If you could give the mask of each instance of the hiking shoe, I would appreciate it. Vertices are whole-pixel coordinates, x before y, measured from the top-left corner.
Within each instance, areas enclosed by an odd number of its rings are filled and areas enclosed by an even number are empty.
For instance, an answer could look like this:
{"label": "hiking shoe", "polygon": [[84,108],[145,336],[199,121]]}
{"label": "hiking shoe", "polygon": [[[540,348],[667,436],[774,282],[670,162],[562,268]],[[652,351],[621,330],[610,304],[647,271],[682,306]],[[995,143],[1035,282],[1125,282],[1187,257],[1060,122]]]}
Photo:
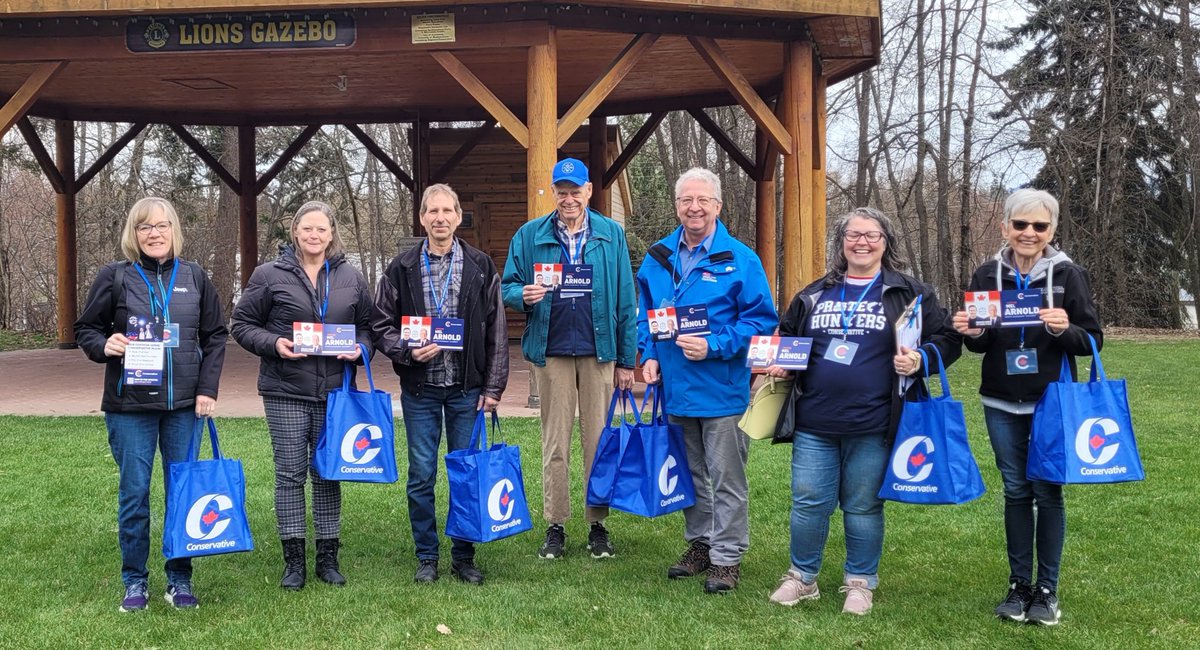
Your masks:
{"label": "hiking shoe", "polygon": [[586,549],[591,553],[592,558],[599,559],[613,557],[615,552],[608,533],[602,522],[593,522],[590,527]]}
{"label": "hiking shoe", "polygon": [[165,600],[177,609],[185,609],[198,608],[200,604],[197,598],[193,595],[190,583],[181,582],[175,584],[169,585],[164,595]]}
{"label": "hiking shoe", "polygon": [[1032,601],[1026,613],[1026,623],[1050,626],[1059,624],[1061,615],[1056,594],[1045,587],[1039,587],[1034,590]]}
{"label": "hiking shoe", "polygon": [[414,576],[414,582],[421,583],[433,583],[437,581],[439,577],[438,568],[438,560],[434,559],[424,559],[419,561],[419,564]]}
{"label": "hiking shoe", "polygon": [[566,536],[564,528],[561,524],[553,524],[547,528],[544,542],[539,551],[539,556],[543,559],[554,559],[561,558],[565,552],[565,544]]}
{"label": "hiking shoe", "polygon": [[779,587],[770,595],[769,601],[786,606],[793,606],[803,600],[812,600],[819,599],[820,595],[819,588],[815,581],[811,583],[804,582],[799,572],[789,569],[781,579]]}
{"label": "hiking shoe", "polygon": [[465,583],[473,585],[482,585],[484,581],[484,576],[472,560],[457,560],[452,562],[451,573],[459,580]]}
{"label": "hiking shoe", "polygon": [[1027,612],[1033,599],[1033,592],[1030,585],[1014,581],[1010,586],[1007,596],[995,609],[995,614],[999,619],[1021,622],[1025,622]]}
{"label": "hiking shoe", "polygon": [[705,592],[711,594],[723,594],[733,589],[737,586],[740,576],[740,564],[730,566],[714,565],[708,569],[708,577],[704,586]]}
{"label": "hiking shoe", "polygon": [[840,592],[847,595],[841,612],[858,615],[865,615],[871,610],[873,603],[873,592],[868,586],[867,579],[857,578],[852,578],[847,580],[845,585],[839,588]]}
{"label": "hiking shoe", "polygon": [[142,582],[136,582],[126,587],[125,594],[123,599],[119,607],[119,612],[128,612],[141,611],[147,609],[148,605],[148,589],[146,583]]}
{"label": "hiking shoe", "polygon": [[691,543],[689,547],[677,562],[669,568],[667,574],[669,579],[675,579],[691,577],[705,573],[711,567],[710,556],[710,545],[703,541],[697,540]]}

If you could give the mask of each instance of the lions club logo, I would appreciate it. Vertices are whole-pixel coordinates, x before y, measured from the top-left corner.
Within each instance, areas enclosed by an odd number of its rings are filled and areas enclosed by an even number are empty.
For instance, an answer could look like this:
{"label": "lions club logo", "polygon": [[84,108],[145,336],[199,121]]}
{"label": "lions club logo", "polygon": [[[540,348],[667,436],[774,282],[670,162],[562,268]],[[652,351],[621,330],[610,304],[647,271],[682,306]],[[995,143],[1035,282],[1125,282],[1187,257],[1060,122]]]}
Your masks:
{"label": "lions club logo", "polygon": [[[1085,463],[1096,466],[1108,464],[1117,454],[1120,446],[1119,442],[1106,443],[1110,437],[1120,432],[1120,426],[1110,418],[1088,418],[1081,425],[1077,431],[1075,439],[1075,450],[1078,457]],[[1093,432],[1098,427],[1100,432]]]}
{"label": "lions club logo", "polygon": [[514,486],[511,480],[505,478],[495,483],[491,489],[487,500],[488,514],[493,521],[505,521],[512,517],[515,503],[515,499],[512,493]]}
{"label": "lions club logo", "polygon": [[372,441],[381,439],[383,434],[378,426],[365,423],[359,423],[347,430],[343,437],[340,452],[342,460],[347,463],[358,465],[364,465],[371,462],[380,452],[379,446],[371,447]]}
{"label": "lions club logo", "polygon": [[933,463],[929,457],[935,450],[933,442],[928,436],[915,436],[904,441],[895,451],[892,461],[892,471],[898,479],[913,483],[923,482],[929,477],[933,469]]}
{"label": "lions club logo", "polygon": [[204,495],[195,501],[189,510],[185,526],[185,531],[190,538],[198,540],[209,540],[217,538],[224,533],[231,521],[228,516],[221,517],[223,512],[232,508],[233,504],[229,496],[215,493]]}
{"label": "lions club logo", "polygon": [[678,465],[673,455],[668,455],[661,467],[658,473],[658,489],[663,496],[668,496],[674,492],[678,484],[678,476],[670,472]]}
{"label": "lions club logo", "polygon": [[169,33],[165,25],[157,21],[150,23],[145,31],[144,36],[147,44],[152,48],[157,49],[161,48],[167,44],[169,37]]}

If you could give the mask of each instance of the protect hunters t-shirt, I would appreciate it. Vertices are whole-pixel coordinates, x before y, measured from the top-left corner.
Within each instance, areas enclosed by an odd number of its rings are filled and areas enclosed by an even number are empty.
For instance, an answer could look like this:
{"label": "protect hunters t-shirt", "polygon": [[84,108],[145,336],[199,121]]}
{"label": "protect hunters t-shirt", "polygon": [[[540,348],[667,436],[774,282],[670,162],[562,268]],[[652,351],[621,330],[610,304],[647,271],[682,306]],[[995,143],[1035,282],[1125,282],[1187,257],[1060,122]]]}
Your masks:
{"label": "protect hunters t-shirt", "polygon": [[[840,283],[823,291],[808,318],[803,334],[814,338],[810,364],[803,377],[804,393],[796,403],[796,430],[827,437],[886,433],[888,426],[893,379],[892,373],[895,344],[892,329],[888,324],[882,300],[882,283],[875,281],[864,295],[863,291],[873,279],[847,277],[845,289]],[[826,359],[827,350],[843,341],[844,334],[845,340],[858,346],[849,365]],[[850,323],[844,328],[843,317]]]}

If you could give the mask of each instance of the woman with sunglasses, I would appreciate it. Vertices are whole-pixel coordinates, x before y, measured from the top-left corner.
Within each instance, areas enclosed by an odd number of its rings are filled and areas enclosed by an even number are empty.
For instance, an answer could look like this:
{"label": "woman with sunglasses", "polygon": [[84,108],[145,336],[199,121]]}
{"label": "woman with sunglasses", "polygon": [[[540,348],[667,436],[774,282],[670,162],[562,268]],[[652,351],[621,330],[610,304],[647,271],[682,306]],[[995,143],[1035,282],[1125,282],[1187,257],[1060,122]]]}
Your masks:
{"label": "woman with sunglasses", "polygon": [[[1038,314],[1043,326],[970,328],[967,311],[958,311],[953,318],[954,328],[964,336],[967,349],[983,354],[981,392],[987,429],[1004,486],[1005,512],[1004,517],[1010,572],[1008,593],[994,612],[1001,619],[1047,625],[1057,624],[1061,616],[1056,593],[1065,532],[1065,512],[1062,486],[1027,479],[1026,466],[1034,408],[1049,383],[1058,379],[1063,356],[1090,356],[1089,333],[1101,346],[1102,333],[1086,272],[1050,244],[1058,222],[1059,202],[1044,190],[1020,189],[1005,201],[1002,231],[1006,243],[995,259],[984,263],[974,273],[967,291],[1041,290],[1043,305]],[[1037,581],[1032,580],[1035,549],[1037,558]]]}

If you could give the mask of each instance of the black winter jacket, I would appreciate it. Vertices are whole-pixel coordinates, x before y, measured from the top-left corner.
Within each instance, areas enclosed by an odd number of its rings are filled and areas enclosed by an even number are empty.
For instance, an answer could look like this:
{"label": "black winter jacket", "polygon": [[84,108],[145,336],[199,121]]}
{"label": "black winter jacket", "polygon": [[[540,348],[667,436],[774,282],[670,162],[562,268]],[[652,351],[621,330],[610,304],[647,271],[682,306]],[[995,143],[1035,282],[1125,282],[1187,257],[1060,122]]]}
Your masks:
{"label": "black winter jacket", "polygon": [[[345,362],[332,357],[312,355],[298,360],[285,360],[277,354],[276,343],[280,338],[293,339],[293,322],[322,322],[318,312],[325,298],[326,273],[323,267],[318,274],[315,288],[302,268],[293,247],[282,248],[278,259],[257,267],[234,310],[231,333],[240,345],[261,358],[258,388],[259,395],[291,398],[309,401],[324,401],[329,390],[341,386]],[[357,342],[367,346],[368,355],[358,363],[366,362],[373,352],[370,331],[371,301],[368,285],[360,271],[346,261],[342,253],[329,259],[329,303],[324,322],[355,324]]]}
{"label": "black winter jacket", "polygon": [[[509,364],[506,317],[501,297],[500,278],[494,263],[490,257],[459,239],[458,243],[463,255],[463,279],[459,294],[458,316],[465,321],[463,360],[463,391],[479,388],[484,395],[499,399],[507,384]],[[395,256],[379,283],[376,292],[373,330],[376,345],[380,351],[391,359],[403,391],[417,396],[423,391],[427,364],[413,360],[410,350],[401,344],[400,317],[427,315],[422,284],[421,243]]]}
{"label": "black winter jacket", "polygon": [[[907,306],[917,295],[922,294],[922,344],[934,344],[938,349],[947,368],[961,355],[961,336],[953,329],[950,315],[939,303],[933,288],[904,273],[885,270],[882,273],[884,310],[889,326],[894,326]],[[808,316],[823,291],[836,283],[827,275],[804,288],[794,297],[780,323],[779,332],[780,336],[809,336],[807,330]],[[886,438],[890,445],[897,431],[904,401],[928,394],[922,381],[914,381],[902,397],[899,392],[901,379],[890,366],[881,371],[892,373],[893,385],[889,426]],[[804,372],[796,374],[792,390],[780,414],[773,440],[774,443],[792,442],[795,430],[795,416],[796,400],[804,393]]]}
{"label": "black winter jacket", "polygon": [[[150,282],[167,286],[176,263],[180,264],[169,305],[172,321],[179,324],[179,347],[166,349],[163,386],[125,386],[124,381],[124,357],[107,357],[103,351],[107,340],[113,333],[126,333],[128,316],[150,315],[152,311],[148,287],[131,263],[126,261],[113,262],[101,268],[90,290],[83,310],[74,325],[76,341],[91,361],[106,364],[104,388],[101,409],[106,412],[162,411],[193,407],[196,394],[217,398],[228,333],[216,289],[203,269],[196,263],[171,259],[160,265],[156,260],[143,256],[139,263]],[[119,287],[113,287],[117,275],[121,276]]]}
{"label": "black winter jacket", "polygon": [[[1068,354],[1073,378],[1077,377],[1074,356],[1091,356],[1092,350],[1088,338],[1089,333],[1095,338],[1098,350],[1103,346],[1103,335],[1086,271],[1073,263],[1065,253],[1048,248],[1042,261],[1036,264],[1030,275],[1030,287],[1045,290],[1048,277],[1052,275],[1054,306],[1067,310],[1070,326],[1059,337],[1051,334],[1043,327],[1009,328],[988,328],[978,337],[964,337],[964,343],[968,350],[983,354],[980,395],[1015,403],[1038,402],[1048,384],[1060,378],[1063,354]],[[1025,348],[1037,349],[1037,374],[1008,375],[1006,350],[1018,349],[1023,328]],[[982,264],[972,276],[968,291],[997,290],[997,263],[993,260]],[[1006,254],[1001,256],[1002,290],[1012,290],[1017,288],[1010,260]]]}

